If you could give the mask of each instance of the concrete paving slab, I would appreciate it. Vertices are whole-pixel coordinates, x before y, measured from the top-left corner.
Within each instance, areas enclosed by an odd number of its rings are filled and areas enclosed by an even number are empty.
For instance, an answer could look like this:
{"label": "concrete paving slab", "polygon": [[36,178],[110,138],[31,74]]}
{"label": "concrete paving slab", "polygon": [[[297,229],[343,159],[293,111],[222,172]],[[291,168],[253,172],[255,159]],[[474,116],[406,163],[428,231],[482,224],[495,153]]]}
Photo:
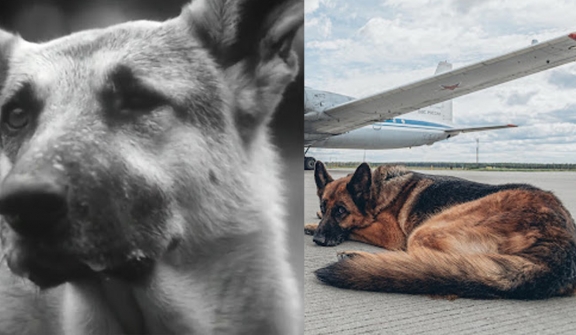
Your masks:
{"label": "concrete paving slab", "polygon": [[[320,247],[315,245],[310,236],[304,236],[305,254],[304,277],[305,293],[305,334],[347,334],[351,335],[368,334],[516,334],[576,334],[576,297],[556,298],[540,301],[482,300],[460,299],[453,301],[433,299],[426,296],[418,296],[345,290],[323,285],[313,276],[313,271],[336,260],[336,252],[344,250],[361,250],[377,252],[383,249],[355,242],[347,242],[335,247]],[[495,184],[504,183],[530,183],[543,189],[553,191],[564,203],[573,216],[576,214],[576,172],[499,172],[463,171],[453,170],[451,171],[422,171],[426,173],[451,175],[476,181]],[[312,171],[305,171],[305,195],[304,214],[306,223],[318,222],[315,214],[319,207],[313,175]],[[333,177],[337,178],[352,172],[354,170],[329,170]]]}

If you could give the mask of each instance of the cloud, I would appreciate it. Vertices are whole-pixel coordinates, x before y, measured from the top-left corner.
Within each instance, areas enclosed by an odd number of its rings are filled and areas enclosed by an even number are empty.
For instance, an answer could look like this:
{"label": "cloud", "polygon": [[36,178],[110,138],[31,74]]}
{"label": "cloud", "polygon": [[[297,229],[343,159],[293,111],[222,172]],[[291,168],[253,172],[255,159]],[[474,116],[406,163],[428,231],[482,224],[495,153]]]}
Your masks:
{"label": "cloud", "polygon": [[557,87],[562,88],[572,89],[576,88],[576,73],[556,70],[557,71],[552,71],[548,81],[551,84]]}
{"label": "cloud", "polygon": [[[447,60],[453,63],[455,68],[481,61],[528,46],[534,38],[542,42],[566,34],[574,30],[572,13],[576,12],[576,2],[556,1],[553,6],[540,0],[510,1],[430,0],[368,0],[353,3],[344,0],[318,1],[315,10],[306,12],[305,57],[305,83],[309,86],[355,97],[370,95],[431,76],[439,61]],[[449,140],[418,148],[366,152],[368,159],[397,161],[401,159],[426,160],[450,159],[467,161],[475,159],[475,139],[480,138],[484,159],[489,160],[540,162],[576,161],[576,155],[566,155],[576,142],[576,107],[573,97],[576,86],[576,64],[572,63],[557,68],[489,88],[454,100],[454,123],[458,126],[470,126],[515,123],[520,128],[479,133],[463,134]],[[330,151],[330,157],[352,157],[361,161],[364,150]],[[528,147],[531,153],[523,152]]]}
{"label": "cloud", "polygon": [[522,93],[518,92],[515,92],[509,95],[506,100],[506,104],[511,106],[516,105],[525,105],[529,102],[532,97],[538,93],[537,91],[530,91],[528,92]]}
{"label": "cloud", "polygon": [[453,0],[451,4],[456,10],[458,13],[466,15],[467,14],[474,8],[477,7],[481,6],[487,1],[467,0]]}
{"label": "cloud", "polygon": [[317,11],[321,8],[324,7],[329,8],[333,8],[334,4],[332,0],[305,0],[304,3],[304,11],[305,15],[313,14],[313,13]]}
{"label": "cloud", "polygon": [[564,108],[548,112],[549,113],[543,113],[539,114],[540,120],[546,122],[556,122],[560,121],[564,122],[568,122],[576,124],[576,104],[571,104],[564,107]]}
{"label": "cloud", "polygon": [[322,0],[307,0],[305,1],[304,2],[304,8],[305,14],[310,14],[317,10],[319,8],[320,2]]}
{"label": "cloud", "polygon": [[321,17],[316,17],[312,18],[306,22],[306,30],[308,34],[314,34],[324,39],[331,35],[331,31],[332,25],[331,21],[328,17],[324,16],[319,16]]}

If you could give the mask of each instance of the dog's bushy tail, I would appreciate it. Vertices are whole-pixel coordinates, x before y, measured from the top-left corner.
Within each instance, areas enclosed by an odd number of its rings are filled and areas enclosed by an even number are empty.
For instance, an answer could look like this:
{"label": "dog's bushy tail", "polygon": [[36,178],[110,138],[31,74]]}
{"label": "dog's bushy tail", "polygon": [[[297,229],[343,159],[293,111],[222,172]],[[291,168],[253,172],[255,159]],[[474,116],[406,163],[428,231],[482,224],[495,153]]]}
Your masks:
{"label": "dog's bushy tail", "polygon": [[519,256],[496,254],[453,254],[427,249],[414,252],[388,252],[373,254],[360,252],[348,254],[337,262],[316,271],[316,276],[323,282],[340,288],[401,293],[482,298],[543,299],[551,296],[572,294],[574,290],[574,263],[569,264],[573,268],[556,274],[549,266],[534,263],[526,258]]}

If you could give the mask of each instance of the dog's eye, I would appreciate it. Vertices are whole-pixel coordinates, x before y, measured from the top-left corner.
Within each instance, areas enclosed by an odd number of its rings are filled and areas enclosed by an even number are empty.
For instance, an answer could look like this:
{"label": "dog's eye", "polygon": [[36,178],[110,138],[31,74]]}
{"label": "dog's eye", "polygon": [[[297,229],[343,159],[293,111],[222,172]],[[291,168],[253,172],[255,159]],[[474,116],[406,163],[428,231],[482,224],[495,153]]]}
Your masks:
{"label": "dog's eye", "polygon": [[336,212],[340,215],[343,215],[347,213],[346,207],[345,209],[343,206],[338,206],[336,210],[338,211]]}
{"label": "dog's eye", "polygon": [[10,128],[15,129],[20,129],[24,127],[29,123],[30,113],[24,109],[17,107],[7,111],[4,117],[4,121]]}

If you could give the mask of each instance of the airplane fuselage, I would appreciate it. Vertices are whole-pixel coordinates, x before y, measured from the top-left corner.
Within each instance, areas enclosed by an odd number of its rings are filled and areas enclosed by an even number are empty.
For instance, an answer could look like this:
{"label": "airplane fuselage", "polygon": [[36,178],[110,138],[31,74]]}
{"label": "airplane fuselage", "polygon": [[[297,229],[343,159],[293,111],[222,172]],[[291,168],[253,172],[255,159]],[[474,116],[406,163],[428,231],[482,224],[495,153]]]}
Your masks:
{"label": "airplane fuselage", "polygon": [[354,149],[366,149],[370,150],[402,148],[415,146],[430,145],[435,142],[449,138],[451,136],[443,131],[450,127],[439,124],[431,124],[427,122],[407,119],[394,119],[375,123],[373,125],[364,127],[339,135],[334,136],[314,142],[312,147],[331,148]]}
{"label": "airplane fuselage", "polygon": [[[434,142],[446,139],[450,137],[444,130],[450,129],[449,123],[451,119],[451,104],[450,108],[450,115],[442,120],[441,104],[406,114],[401,118],[396,118],[379,122],[338,135],[332,135],[320,134],[308,131],[305,124],[305,146],[327,148],[360,149],[389,149],[409,147],[434,144]],[[305,114],[322,114],[327,109],[355,99],[351,97],[330,92],[313,89],[306,87],[304,109]]]}

